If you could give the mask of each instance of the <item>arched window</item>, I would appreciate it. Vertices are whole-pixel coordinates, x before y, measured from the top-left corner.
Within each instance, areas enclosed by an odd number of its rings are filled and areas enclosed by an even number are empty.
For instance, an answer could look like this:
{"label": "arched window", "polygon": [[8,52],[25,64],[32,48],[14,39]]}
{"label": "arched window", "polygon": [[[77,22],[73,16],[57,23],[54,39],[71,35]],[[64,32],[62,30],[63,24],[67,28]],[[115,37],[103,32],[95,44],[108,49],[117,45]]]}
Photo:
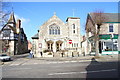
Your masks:
{"label": "arched window", "polygon": [[75,29],[75,24],[73,24],[73,29]]}
{"label": "arched window", "polygon": [[49,34],[52,34],[52,30],[50,28],[49,30]]}
{"label": "arched window", "polygon": [[54,24],[53,24],[49,26],[49,34],[52,35],[60,35],[60,27],[58,25]]}
{"label": "arched window", "polygon": [[73,33],[76,33],[75,28],[75,24],[72,25],[73,29]]}

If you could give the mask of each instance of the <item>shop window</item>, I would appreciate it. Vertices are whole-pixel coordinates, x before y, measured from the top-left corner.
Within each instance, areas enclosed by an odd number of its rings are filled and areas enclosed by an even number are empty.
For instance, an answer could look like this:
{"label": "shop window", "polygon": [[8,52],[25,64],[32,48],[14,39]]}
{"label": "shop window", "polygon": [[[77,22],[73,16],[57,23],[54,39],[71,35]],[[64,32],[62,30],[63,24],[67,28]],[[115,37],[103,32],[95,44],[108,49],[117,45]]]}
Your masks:
{"label": "shop window", "polygon": [[117,45],[119,44],[115,44],[112,42],[105,42],[106,46],[105,52],[106,51],[113,51],[111,50],[116,51],[118,50],[118,46]]}

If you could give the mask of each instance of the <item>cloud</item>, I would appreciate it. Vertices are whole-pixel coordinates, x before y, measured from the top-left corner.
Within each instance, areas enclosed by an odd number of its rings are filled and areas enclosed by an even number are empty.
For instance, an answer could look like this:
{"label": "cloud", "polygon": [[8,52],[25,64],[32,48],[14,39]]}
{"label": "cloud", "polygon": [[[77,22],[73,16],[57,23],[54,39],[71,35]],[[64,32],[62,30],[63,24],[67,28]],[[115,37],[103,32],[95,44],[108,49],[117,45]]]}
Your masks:
{"label": "cloud", "polygon": [[30,23],[30,19],[27,19],[23,17],[19,16],[16,14],[14,15],[16,20],[19,19],[21,20],[22,25],[21,27],[23,27],[23,25],[27,24],[29,21]]}

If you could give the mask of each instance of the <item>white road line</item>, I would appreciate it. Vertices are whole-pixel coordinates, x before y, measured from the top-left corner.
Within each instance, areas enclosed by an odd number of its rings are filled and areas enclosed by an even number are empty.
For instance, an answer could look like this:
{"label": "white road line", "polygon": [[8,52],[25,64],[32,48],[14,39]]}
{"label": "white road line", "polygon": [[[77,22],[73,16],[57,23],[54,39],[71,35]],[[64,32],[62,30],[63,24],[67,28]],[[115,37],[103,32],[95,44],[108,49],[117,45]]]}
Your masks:
{"label": "white road line", "polygon": [[68,63],[70,61],[65,61],[63,62]]}
{"label": "white road line", "polygon": [[39,64],[37,63],[32,63],[35,64]]}
{"label": "white road line", "polygon": [[79,62],[77,61],[69,61],[72,62]]}
{"label": "white road line", "polygon": [[116,71],[118,69],[107,69],[109,70],[105,70],[93,71],[89,71],[86,73],[90,73],[99,72],[103,72],[112,71]]}
{"label": "white road line", "polygon": [[88,62],[92,60],[85,60],[83,61],[77,61],[80,62]]}
{"label": "white road line", "polygon": [[57,62],[60,63],[65,63],[63,62]]}
{"label": "white road line", "polygon": [[15,66],[20,64],[11,64],[8,66]]}
{"label": "white road line", "polygon": [[13,68],[11,69],[2,69],[5,70],[29,70],[33,68]]}
{"label": "white road line", "polygon": [[[88,62],[88,60],[86,61],[62,61],[58,62],[60,61],[56,62],[46,62],[42,63],[44,62],[40,63],[36,63],[38,62],[32,63],[33,64],[53,64],[66,63],[70,63],[83,62]],[[16,66],[21,64],[22,65],[30,65],[32,64],[30,63],[31,64],[27,63],[22,63],[24,64],[18,63],[13,63],[8,66]],[[89,61],[90,61],[90,60],[89,59]]]}
{"label": "white road line", "polygon": [[71,74],[80,74],[80,73],[84,74],[89,73],[102,72],[115,71],[118,69],[109,69],[107,70],[102,70],[94,71],[90,71],[78,72],[72,72],[60,73],[51,73],[47,75],[58,75]]}

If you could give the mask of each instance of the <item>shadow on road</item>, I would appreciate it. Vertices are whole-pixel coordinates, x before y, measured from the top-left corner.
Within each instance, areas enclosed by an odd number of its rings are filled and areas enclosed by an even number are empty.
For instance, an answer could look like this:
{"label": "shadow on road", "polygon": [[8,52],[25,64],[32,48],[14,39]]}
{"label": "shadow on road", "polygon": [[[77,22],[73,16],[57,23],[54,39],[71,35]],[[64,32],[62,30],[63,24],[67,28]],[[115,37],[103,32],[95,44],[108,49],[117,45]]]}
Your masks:
{"label": "shadow on road", "polygon": [[118,72],[119,68],[118,70],[119,66],[118,68],[118,61],[108,62],[99,62],[95,60],[97,59],[93,58],[92,57],[91,62],[86,68],[87,73],[86,76],[86,80],[100,80],[98,79],[103,80],[107,80],[105,79],[114,80],[119,80],[119,76],[118,78],[119,72],[118,74],[119,70]]}
{"label": "shadow on road", "polygon": [[29,53],[25,53],[27,54],[17,55],[16,55],[11,58],[16,59],[21,58],[25,58],[29,57]]}

